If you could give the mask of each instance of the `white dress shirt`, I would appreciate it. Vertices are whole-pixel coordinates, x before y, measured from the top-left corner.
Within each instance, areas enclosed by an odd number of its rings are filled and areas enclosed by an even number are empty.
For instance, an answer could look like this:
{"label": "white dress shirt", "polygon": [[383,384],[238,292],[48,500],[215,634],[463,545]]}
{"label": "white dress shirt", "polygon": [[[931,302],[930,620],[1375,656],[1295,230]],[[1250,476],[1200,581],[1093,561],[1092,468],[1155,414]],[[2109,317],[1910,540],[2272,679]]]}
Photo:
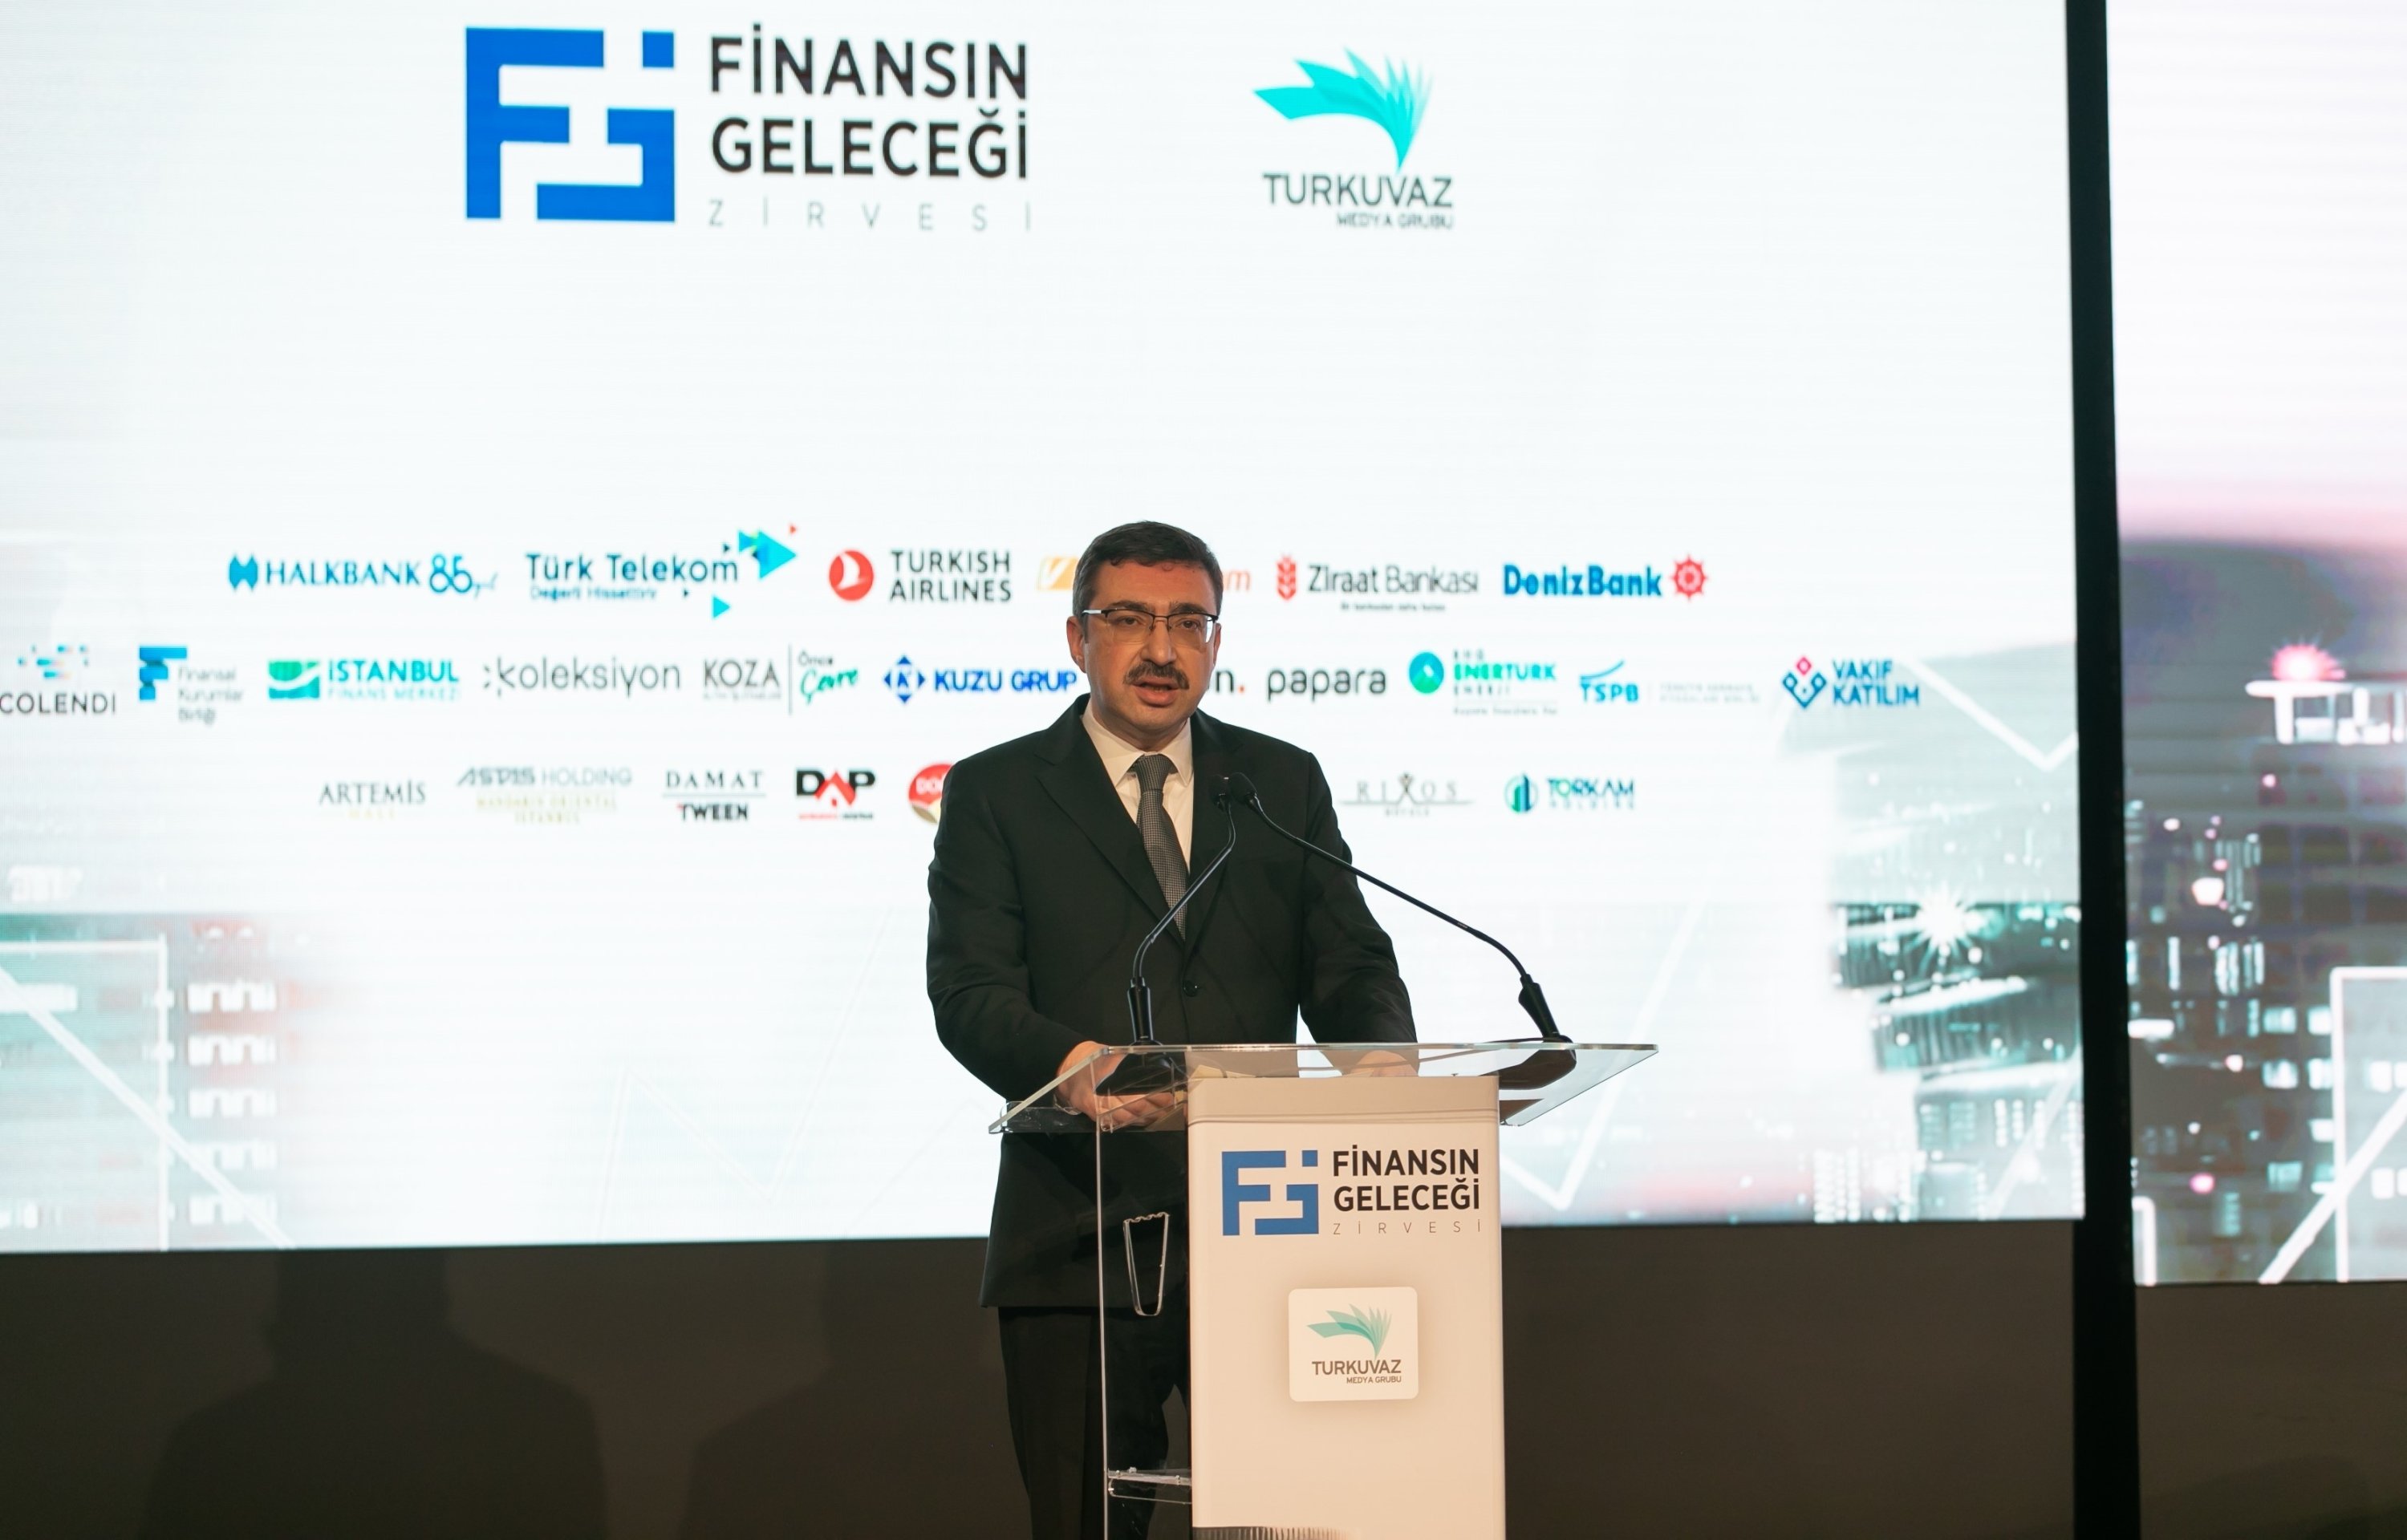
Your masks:
{"label": "white dress shirt", "polygon": [[1193,798],[1192,719],[1183,725],[1177,738],[1161,751],[1147,751],[1125,742],[1100,722],[1090,701],[1081,720],[1101,758],[1106,774],[1132,822],[1137,820],[1141,792],[1134,768],[1136,760],[1148,752],[1160,752],[1170,758],[1174,767],[1163,786],[1164,808],[1179,844],[1182,856],[1191,866],[1191,835]]}

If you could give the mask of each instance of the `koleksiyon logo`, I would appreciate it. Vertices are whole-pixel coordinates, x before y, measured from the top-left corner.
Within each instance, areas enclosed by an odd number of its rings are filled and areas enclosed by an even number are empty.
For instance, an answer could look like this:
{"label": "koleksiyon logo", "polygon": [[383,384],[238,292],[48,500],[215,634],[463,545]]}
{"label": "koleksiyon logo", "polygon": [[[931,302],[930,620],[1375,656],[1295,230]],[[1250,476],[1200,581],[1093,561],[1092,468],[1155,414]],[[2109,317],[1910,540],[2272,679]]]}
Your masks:
{"label": "koleksiyon logo", "polygon": [[[923,178],[930,187],[1028,177],[1028,45],[961,42],[840,38],[823,51],[816,39],[764,36],[757,24],[746,35],[708,37],[708,92],[767,98],[765,117],[723,116],[708,135],[712,162],[723,176]],[[503,102],[504,72],[517,83],[528,69],[601,71],[617,63],[603,29],[465,28],[465,213],[471,219],[502,218],[504,146],[510,144],[567,145],[574,141],[572,109],[566,105]],[[643,29],[638,36],[642,105],[610,106],[603,113],[605,142],[640,150],[640,180],[631,183],[541,182],[534,188],[537,220],[670,222],[677,219],[676,110],[663,104],[674,88],[677,49],[673,32]],[[889,102],[928,98],[927,117],[877,115]],[[968,213],[973,230],[990,228],[982,203]],[[725,199],[713,199],[709,223],[719,224]],[[864,220],[875,229],[878,205],[863,204]],[[1018,105],[1007,124],[1002,108],[1006,96]],[[822,205],[813,204],[805,222],[819,224]],[[927,204],[915,228],[933,229]],[[825,103],[827,120],[812,116],[816,103]]]}
{"label": "koleksiyon logo", "polygon": [[1263,172],[1270,204],[1331,207],[1345,227],[1447,229],[1453,226],[1450,176],[1404,176],[1403,168],[1419,131],[1431,92],[1427,76],[1391,62],[1375,69],[1350,49],[1346,55],[1349,71],[1304,60],[1296,61],[1308,84],[1262,87],[1254,93],[1288,120],[1329,116],[1360,118],[1384,133],[1394,153],[1394,172]]}
{"label": "koleksiyon logo", "polygon": [[1389,1312],[1355,1307],[1329,1310],[1325,1321],[1310,1323],[1309,1329],[1326,1339],[1346,1335],[1359,1336],[1368,1343],[1372,1353],[1377,1354],[1385,1345],[1392,1321]]}

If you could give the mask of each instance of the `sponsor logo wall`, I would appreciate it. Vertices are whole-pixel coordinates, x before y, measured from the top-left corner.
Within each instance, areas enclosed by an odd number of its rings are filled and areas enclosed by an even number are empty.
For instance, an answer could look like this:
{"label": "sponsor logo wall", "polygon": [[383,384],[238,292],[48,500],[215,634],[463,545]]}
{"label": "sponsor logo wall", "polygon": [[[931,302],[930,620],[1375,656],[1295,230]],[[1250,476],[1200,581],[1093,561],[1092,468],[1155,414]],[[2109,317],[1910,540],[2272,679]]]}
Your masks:
{"label": "sponsor logo wall", "polygon": [[[287,149],[332,203],[287,224],[238,219],[272,179],[237,162],[221,197],[163,189],[140,218],[207,238],[190,273],[135,285],[97,231],[44,237],[75,273],[58,304],[4,311],[65,420],[137,375],[186,407],[118,413],[105,456],[67,432],[0,465],[2,828],[0,1049],[38,1067],[0,1085],[0,1250],[968,1234],[985,1223],[990,1096],[941,1051],[923,990],[927,868],[953,772],[984,747],[1046,728],[1087,689],[1062,638],[1085,540],[1124,517],[1164,516],[1205,535],[1226,569],[1208,713],[1312,750],[1357,857],[1514,944],[1582,1038],[1661,1042],[1659,1061],[1507,1143],[1482,1201],[1516,1222],[1836,1221],[2067,1214],[2077,1206],[2077,1092],[2061,1045],[2076,1042],[2071,586],[2056,124],[2029,117],[2059,61],[2044,15],[1973,49],[1948,20],[1828,81],[1790,70],[1785,12],[1741,32],[1660,17],[1661,40],[1549,10],[1543,24],[1617,64],[1602,96],[1517,87],[1513,26],[1431,6],[1363,23],[1309,10],[1210,27],[1168,66],[1101,7],[1039,4],[960,36],[905,10],[731,18],[673,5],[637,27],[512,27],[491,12],[349,14],[326,39],[369,74],[309,86],[308,113],[371,89],[404,106]],[[1697,358],[1741,359],[1870,254],[1944,318],[1874,368],[1840,341],[1798,341],[1812,384],[1733,364],[1708,386],[1683,373]],[[1509,971],[1379,897],[1428,1038],[1521,1035]],[[1730,207],[1652,204],[1696,134],[1741,123],[1799,140],[1812,187],[1737,187]],[[1927,151],[1977,184],[1933,226],[1886,211],[1896,145],[1828,105],[1836,85],[1932,126]],[[204,47],[197,144],[285,81],[231,45]],[[232,1063],[188,1048],[239,1007],[263,1040],[339,1044]],[[1674,35],[1749,66],[1747,91],[1651,55]],[[97,64],[78,89],[138,120],[148,75]],[[76,331],[74,295],[138,294],[121,337]],[[1331,1296],[1297,1341],[1371,1330],[1375,1301]],[[92,1101],[77,1040],[166,1122]],[[99,175],[96,147],[35,146],[57,177]],[[908,1119],[860,1088],[912,1083]],[[449,58],[431,83],[382,59]],[[212,317],[258,329],[231,357]]]}

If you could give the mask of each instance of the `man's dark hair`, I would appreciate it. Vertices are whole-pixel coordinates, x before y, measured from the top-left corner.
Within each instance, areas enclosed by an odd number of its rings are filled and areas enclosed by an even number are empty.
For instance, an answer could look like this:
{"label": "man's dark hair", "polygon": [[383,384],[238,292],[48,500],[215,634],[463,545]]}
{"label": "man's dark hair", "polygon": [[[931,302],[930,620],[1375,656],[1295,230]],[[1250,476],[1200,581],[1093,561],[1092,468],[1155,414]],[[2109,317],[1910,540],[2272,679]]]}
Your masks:
{"label": "man's dark hair", "polygon": [[1202,567],[1211,580],[1216,612],[1222,601],[1222,571],[1211,549],[1198,537],[1179,528],[1156,521],[1139,521],[1118,526],[1095,537],[1079,558],[1075,572],[1073,611],[1076,616],[1092,605],[1099,570],[1105,565],[1128,562],[1143,565],[1183,565]]}

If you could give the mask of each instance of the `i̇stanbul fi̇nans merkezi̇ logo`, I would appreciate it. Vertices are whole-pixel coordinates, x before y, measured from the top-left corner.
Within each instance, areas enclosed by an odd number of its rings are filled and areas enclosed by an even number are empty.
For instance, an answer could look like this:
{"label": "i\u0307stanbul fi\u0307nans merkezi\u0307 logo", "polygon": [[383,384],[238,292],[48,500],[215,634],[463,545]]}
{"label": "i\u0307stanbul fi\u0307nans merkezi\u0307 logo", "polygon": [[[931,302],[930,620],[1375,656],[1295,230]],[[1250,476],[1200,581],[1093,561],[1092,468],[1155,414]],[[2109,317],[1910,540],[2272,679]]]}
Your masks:
{"label": "i\u0307stanbul fi\u0307nans merkezi\u0307 logo", "polygon": [[1328,210],[1342,228],[1397,230],[1453,230],[1455,223],[1452,177],[1404,171],[1431,96],[1428,77],[1390,62],[1376,69],[1349,50],[1346,70],[1305,60],[1295,61],[1308,83],[1260,88],[1254,93],[1287,120],[1331,117],[1361,119],[1384,134],[1394,154],[1394,168],[1267,171],[1261,174],[1272,207]]}
{"label": "i\u0307stanbul fi\u0307nans merkezi\u0307 logo", "polygon": [[[703,225],[908,231],[1033,229],[1033,207],[1022,195],[1029,163],[1027,43],[785,38],[754,23],[746,31],[705,37],[707,95],[737,102],[712,101],[708,146],[717,178],[689,209]],[[630,164],[636,180],[535,180],[531,191],[535,220],[664,224],[679,219],[676,101],[703,93],[702,72],[679,73],[677,35],[667,30],[640,30],[633,51],[614,49],[605,29],[469,28],[464,31],[465,210],[469,219],[502,219],[509,203],[503,149],[510,145],[590,148],[595,166]],[[588,125],[563,102],[504,101],[504,71],[515,91],[541,96],[538,71],[600,71],[633,100],[603,108],[599,125]],[[790,205],[769,194],[799,188],[805,196]],[[638,152],[603,159],[613,146]],[[890,192],[906,205],[889,209]]]}

